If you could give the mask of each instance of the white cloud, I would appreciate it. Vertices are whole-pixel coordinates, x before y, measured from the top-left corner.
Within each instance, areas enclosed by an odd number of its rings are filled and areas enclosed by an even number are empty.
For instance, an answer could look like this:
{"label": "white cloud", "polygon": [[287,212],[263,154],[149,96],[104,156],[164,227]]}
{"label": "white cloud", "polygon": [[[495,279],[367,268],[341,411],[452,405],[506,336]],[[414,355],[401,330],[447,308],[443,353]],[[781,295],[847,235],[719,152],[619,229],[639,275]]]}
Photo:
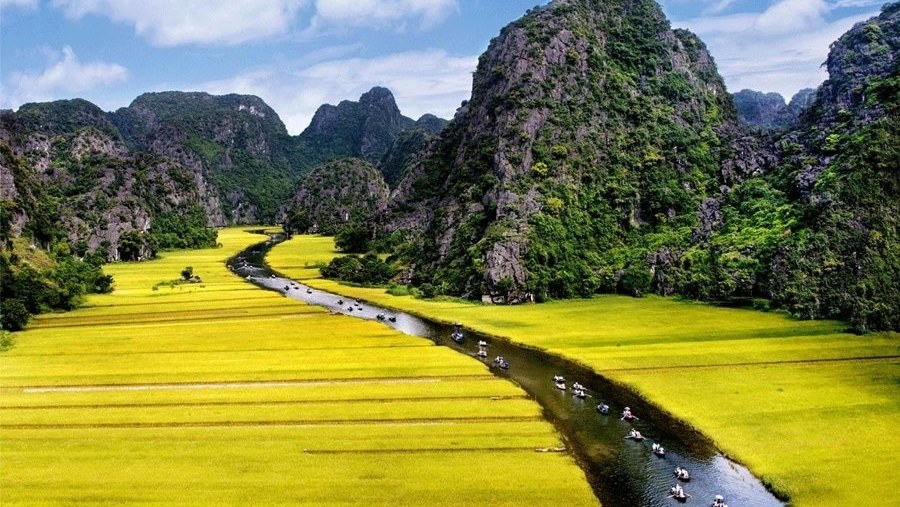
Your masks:
{"label": "white cloud", "polygon": [[354,100],[374,86],[384,86],[392,91],[403,115],[416,118],[425,113],[432,113],[445,118],[451,118],[461,101],[469,98],[471,87],[471,75],[477,64],[477,56],[453,56],[440,49],[398,53],[369,59],[357,58],[334,59],[307,65],[303,63],[268,67],[245,73],[230,79],[207,83],[194,87],[214,94],[241,93],[258,95],[277,111],[291,133],[297,134],[307,127],[316,109],[324,103],[336,104],[342,100]]}
{"label": "white cloud", "polygon": [[420,19],[423,28],[433,26],[451,14],[458,11],[458,5],[457,0],[316,0],[316,12],[312,25],[316,27],[322,25],[329,25],[343,27],[382,26],[393,26],[397,28],[404,28],[408,18]]}
{"label": "white cloud", "polygon": [[98,61],[81,63],[71,47],[65,46],[60,54],[55,55],[50,65],[40,73],[26,72],[16,72],[9,74],[8,83],[4,85],[3,96],[4,107],[17,107],[25,102],[43,101],[66,98],[103,86],[107,86],[123,82],[129,78],[127,68],[117,64]]}
{"label": "white cloud", "polygon": [[[88,15],[104,16],[116,22],[133,25],[135,32],[157,46],[169,47],[190,44],[217,45],[235,45],[299,32],[301,13],[308,11],[308,26],[303,31],[308,35],[326,30],[364,27],[385,28],[404,30],[412,20],[422,28],[431,27],[458,10],[457,0],[314,0],[282,0],[152,0],[53,0],[53,5],[62,10],[69,18],[79,19]],[[0,0],[4,2],[25,0]]]}
{"label": "white cloud", "polygon": [[90,14],[105,16],[115,21],[133,25],[137,34],[148,39],[154,44],[160,46],[174,46],[186,44],[211,44],[232,45],[279,35],[288,32],[299,9],[307,4],[308,0],[245,0],[233,1],[211,0],[154,0],[150,3],[146,0],[54,0],[54,5],[62,9],[69,17],[78,19]]}
{"label": "white cloud", "polygon": [[[674,22],[673,25],[687,28],[697,33],[706,44],[713,56],[729,90],[733,92],[746,88],[762,91],[776,91],[788,99],[801,88],[818,86],[828,75],[821,65],[826,60],[830,44],[857,23],[877,14],[877,11],[833,19],[834,11],[841,6],[818,0],[779,0],[761,13],[745,13],[704,17]],[[862,3],[868,0],[844,0],[838,3]]]}
{"label": "white cloud", "polygon": [[824,24],[824,16],[829,10],[828,5],[822,0],[782,0],[772,5],[758,16],[756,20],[756,27],[759,32],[766,34],[783,34],[814,29]]}
{"label": "white cloud", "polygon": [[0,0],[0,9],[11,7],[15,7],[32,10],[38,8],[38,0]]}

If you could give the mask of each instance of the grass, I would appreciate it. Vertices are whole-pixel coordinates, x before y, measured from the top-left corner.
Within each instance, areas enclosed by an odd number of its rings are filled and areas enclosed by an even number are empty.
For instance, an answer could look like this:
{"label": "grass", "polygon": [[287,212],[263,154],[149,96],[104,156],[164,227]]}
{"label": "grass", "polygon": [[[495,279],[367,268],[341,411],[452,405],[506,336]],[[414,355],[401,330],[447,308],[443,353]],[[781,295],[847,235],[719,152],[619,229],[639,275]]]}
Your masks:
{"label": "grass", "polygon": [[610,379],[630,387],[655,404],[704,432],[726,453],[744,463],[780,494],[790,497],[792,505],[815,506],[869,505],[880,500],[885,492],[900,489],[900,440],[893,436],[900,423],[900,334],[888,333],[859,336],[843,333],[844,324],[834,321],[796,321],[782,314],[723,308],[656,297],[637,299],[615,296],[507,307],[476,304],[462,301],[431,301],[387,294],[385,290],[346,286],[310,276],[307,259],[321,260],[338,254],[324,237],[299,237],[275,247],[267,259],[273,267],[290,276],[303,276],[308,285],[448,322],[460,322],[468,327],[561,355],[586,365]]}
{"label": "grass", "polygon": [[[7,505],[115,504],[180,505],[297,504],[320,505],[597,505],[583,474],[569,454],[534,451],[560,446],[560,437],[540,415],[540,408],[513,384],[493,377],[480,362],[377,324],[330,313],[257,288],[226,270],[223,260],[263,238],[234,228],[219,232],[220,249],[167,253],[159,261],[106,265],[116,282],[113,294],[91,296],[85,309],[37,317],[25,331],[13,334],[14,346],[0,355],[0,504]],[[192,266],[203,283],[159,287],[158,282],[177,278],[183,267]]]}

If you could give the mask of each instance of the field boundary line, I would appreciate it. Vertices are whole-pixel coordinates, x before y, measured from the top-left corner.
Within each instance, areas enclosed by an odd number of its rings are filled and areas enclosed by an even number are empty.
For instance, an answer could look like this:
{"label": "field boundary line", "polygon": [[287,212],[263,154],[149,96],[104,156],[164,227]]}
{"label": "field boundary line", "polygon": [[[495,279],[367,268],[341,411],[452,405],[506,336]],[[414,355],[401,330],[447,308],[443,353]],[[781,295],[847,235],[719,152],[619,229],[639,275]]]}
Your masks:
{"label": "field boundary line", "polygon": [[433,383],[463,379],[478,380],[495,380],[494,376],[487,374],[470,374],[453,376],[389,377],[310,379],[298,379],[243,381],[178,382],[162,383],[122,384],[49,385],[15,386],[5,386],[1,389],[20,389],[24,392],[30,394],[60,392],[87,392],[159,390],[174,390],[207,389],[293,387],[341,384],[345,385],[374,384],[400,384]]}
{"label": "field boundary line", "polygon": [[499,401],[529,399],[526,394],[520,395],[482,395],[460,396],[433,396],[406,398],[368,398],[346,399],[296,400],[248,401],[227,401],[219,402],[213,401],[187,402],[151,403],[93,404],[50,405],[30,406],[26,405],[8,406],[0,406],[0,410],[45,410],[68,409],[140,408],[151,408],[158,407],[163,408],[186,407],[225,406],[246,406],[320,404],[382,403],[408,403],[430,401],[469,401],[484,400]]}
{"label": "field boundary line", "polygon": [[836,363],[843,363],[881,361],[885,362],[900,359],[900,355],[884,355],[882,356],[864,356],[844,358],[831,358],[796,360],[763,361],[753,362],[727,363],[708,365],[689,365],[667,366],[634,367],[620,368],[606,368],[597,371],[608,372],[641,371],[664,370],[693,369],[710,369],[728,367],[759,366],[776,365]]}
{"label": "field boundary line", "polygon": [[339,425],[343,426],[350,425],[410,424],[499,422],[503,423],[544,421],[543,417],[539,415],[525,415],[521,416],[473,417],[415,418],[341,419],[319,419],[236,421],[129,422],[111,423],[63,423],[41,424],[0,424],[0,429],[11,430],[91,429],[139,429],[172,428],[244,427],[303,426],[314,427]]}

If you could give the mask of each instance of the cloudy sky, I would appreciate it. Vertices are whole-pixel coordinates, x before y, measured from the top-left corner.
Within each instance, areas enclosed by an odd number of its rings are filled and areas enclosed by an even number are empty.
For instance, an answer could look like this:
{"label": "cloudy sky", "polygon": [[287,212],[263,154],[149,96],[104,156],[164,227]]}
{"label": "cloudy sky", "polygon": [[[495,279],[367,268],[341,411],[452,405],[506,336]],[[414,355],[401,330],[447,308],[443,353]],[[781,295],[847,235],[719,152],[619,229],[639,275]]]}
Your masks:
{"label": "cloudy sky", "polygon": [[[403,113],[415,118],[428,111],[448,119],[470,92],[471,78],[478,57],[501,28],[544,0],[0,0],[0,108],[15,108],[27,102],[83,97],[110,111],[128,105],[137,95],[148,91],[181,90],[255,94],[265,99],[280,115],[292,134],[305,129],[318,105],[356,98],[375,85],[391,88]],[[745,88],[778,92],[788,98],[799,89],[818,85],[826,76],[821,67],[831,42],[855,23],[877,14],[885,0],[664,0],[660,2],[674,27],[690,28],[707,43],[731,92]]]}

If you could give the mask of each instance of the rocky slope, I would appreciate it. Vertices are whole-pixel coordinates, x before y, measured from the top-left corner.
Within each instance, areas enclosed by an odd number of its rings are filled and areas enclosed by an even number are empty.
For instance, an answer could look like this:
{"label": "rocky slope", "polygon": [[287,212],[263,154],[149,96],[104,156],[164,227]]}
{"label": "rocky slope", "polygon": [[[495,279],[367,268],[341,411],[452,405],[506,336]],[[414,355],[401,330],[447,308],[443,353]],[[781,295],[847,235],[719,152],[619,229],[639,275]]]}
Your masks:
{"label": "rocky slope", "polygon": [[[161,240],[165,245],[169,228],[180,227],[192,218],[199,217],[201,227],[206,221],[202,206],[205,201],[190,172],[166,159],[131,153],[104,112],[86,101],[75,100],[23,105],[18,113],[4,112],[0,117],[0,195],[4,211],[0,231],[6,244],[13,237],[24,235],[36,245],[49,248],[54,241],[65,239],[78,254],[99,250],[109,260],[144,258],[151,255]],[[161,224],[153,224],[152,217],[160,217]]]}
{"label": "rocky slope", "polygon": [[688,243],[701,201],[717,189],[716,178],[724,144],[717,132],[720,127],[737,123],[733,106],[708,52],[697,38],[684,30],[672,30],[658,6],[652,1],[612,1],[564,0],[539,8],[502,30],[481,58],[474,77],[472,97],[443,132],[441,138],[395,193],[393,230],[425,224],[415,235],[414,279],[429,282],[450,294],[479,296],[484,292],[517,298],[586,295],[596,291],[641,290],[634,276],[647,277],[644,242],[650,237],[666,238],[672,246]]}
{"label": "rocky slope", "polygon": [[353,222],[371,222],[379,213],[383,212],[388,202],[389,190],[379,170],[364,160],[349,158],[329,162],[318,167],[312,171],[301,180],[288,206],[296,226],[294,232],[307,232],[334,235],[346,224]]}

